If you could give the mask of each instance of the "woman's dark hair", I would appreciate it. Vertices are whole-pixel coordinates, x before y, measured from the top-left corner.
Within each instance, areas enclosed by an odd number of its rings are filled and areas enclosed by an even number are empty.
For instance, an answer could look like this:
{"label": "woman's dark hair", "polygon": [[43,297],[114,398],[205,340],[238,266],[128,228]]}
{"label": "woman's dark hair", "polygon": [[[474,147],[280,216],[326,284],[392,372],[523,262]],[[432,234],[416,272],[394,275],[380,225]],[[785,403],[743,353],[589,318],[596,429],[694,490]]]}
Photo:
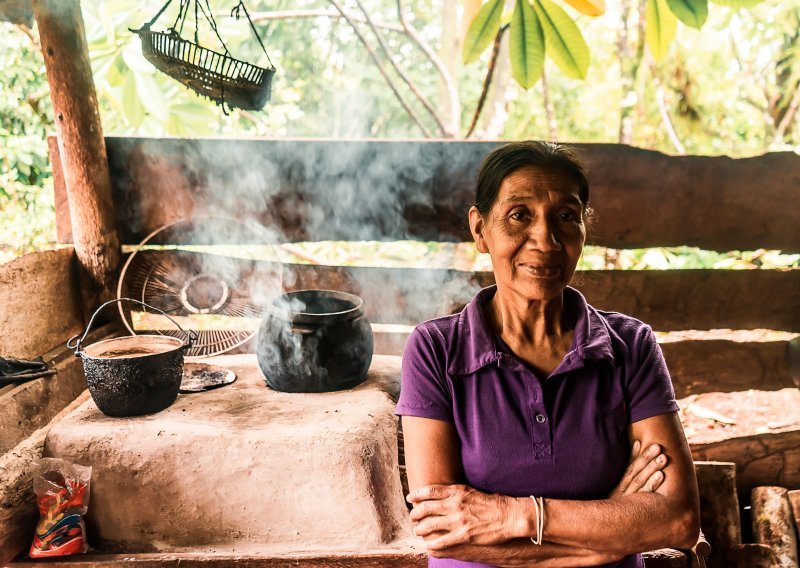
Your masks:
{"label": "woman's dark hair", "polygon": [[554,143],[539,141],[522,141],[509,143],[491,152],[484,160],[479,170],[474,205],[483,216],[488,212],[496,200],[503,180],[518,169],[531,166],[568,173],[579,186],[579,197],[584,208],[588,208],[589,190],[586,170],[571,147]]}

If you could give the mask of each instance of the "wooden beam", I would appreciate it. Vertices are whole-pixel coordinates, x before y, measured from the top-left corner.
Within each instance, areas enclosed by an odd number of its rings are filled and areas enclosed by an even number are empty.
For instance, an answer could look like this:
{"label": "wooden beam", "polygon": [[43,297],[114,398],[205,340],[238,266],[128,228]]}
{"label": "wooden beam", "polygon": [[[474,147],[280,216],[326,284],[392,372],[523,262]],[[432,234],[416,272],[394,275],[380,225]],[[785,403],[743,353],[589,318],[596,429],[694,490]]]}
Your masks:
{"label": "wooden beam", "polygon": [[[423,553],[392,553],[374,554],[354,552],[350,554],[328,555],[308,555],[294,554],[281,557],[207,555],[187,553],[171,554],[94,554],[77,556],[59,560],[58,564],[60,568],[118,568],[122,567],[141,568],[331,568],[422,568],[428,565],[427,555]],[[687,558],[683,552],[672,549],[658,549],[644,554],[646,568],[687,568]],[[13,568],[52,568],[52,562],[27,560],[13,563]]]}
{"label": "wooden beam", "polygon": [[[800,331],[800,270],[701,270],[631,271],[610,270],[577,272],[572,282],[595,308],[616,311],[641,319],[658,331],[718,329],[768,329],[780,331]],[[492,272],[471,272],[448,269],[364,267],[342,267],[283,263],[284,287],[288,289],[333,289],[354,293],[364,298],[366,314],[372,323],[414,324],[460,310],[480,288],[495,283]],[[182,262],[193,262],[204,271],[233,271],[235,279],[257,278],[259,273],[272,274],[276,268],[268,261],[241,260],[225,256],[181,251]],[[168,251],[148,251],[148,255],[175,254]]]}
{"label": "wooden beam", "polygon": [[69,205],[72,233],[83,280],[84,308],[88,311],[99,301],[112,297],[121,251],[115,225],[115,216],[105,147],[79,0],[33,0],[33,10],[38,26],[55,119],[61,167]]}
{"label": "wooden beam", "polygon": [[[765,341],[737,341],[722,339],[689,339],[680,341],[661,342],[661,347],[671,375],[677,398],[709,392],[736,392],[751,389],[770,391],[794,387],[795,383],[787,365],[786,350],[789,342],[785,340]],[[401,355],[406,341],[414,326],[390,326],[374,324],[374,353],[393,355]],[[387,329],[387,327],[406,328],[408,329]]]}
{"label": "wooden beam", "polygon": [[723,339],[699,339],[662,343],[661,345],[673,382],[678,398],[706,392],[736,392],[750,389],[763,390],[778,390],[795,386],[792,374],[787,361],[787,349],[789,344],[788,340],[762,341],[735,341]]}
{"label": "wooden beam", "polygon": [[[107,144],[114,194],[118,205],[118,227],[124,242],[134,244],[167,222],[207,212],[257,219],[289,240],[397,240],[470,241],[465,215],[473,198],[474,179],[480,162],[499,142],[291,140],[169,139],[108,137]],[[685,245],[723,251],[765,248],[800,251],[800,226],[792,215],[775,215],[775,202],[785,211],[800,210],[800,157],[790,151],[737,160],[726,157],[673,156],[617,144],[578,144],[578,149],[590,171],[591,203],[596,213],[590,243],[616,248]]]}
{"label": "wooden beam", "polygon": [[[695,329],[769,329],[800,332],[800,271],[753,270],[749,271],[703,270],[644,271],[590,271],[577,273],[573,283],[597,309],[616,311],[641,319],[659,331]],[[377,323],[416,323],[459,310],[479,288],[494,283],[494,275],[489,272],[464,272],[456,270],[361,267],[335,267],[311,265],[287,265],[295,279],[292,288],[331,288],[353,292],[364,297],[368,318]]]}

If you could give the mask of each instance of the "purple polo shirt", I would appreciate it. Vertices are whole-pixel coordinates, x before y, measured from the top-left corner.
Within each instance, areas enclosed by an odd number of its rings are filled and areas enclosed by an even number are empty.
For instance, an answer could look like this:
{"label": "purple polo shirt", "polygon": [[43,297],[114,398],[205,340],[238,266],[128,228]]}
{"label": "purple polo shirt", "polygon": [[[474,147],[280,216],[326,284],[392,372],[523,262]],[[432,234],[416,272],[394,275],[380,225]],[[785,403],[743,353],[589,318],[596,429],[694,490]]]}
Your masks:
{"label": "purple polo shirt", "polygon": [[[533,495],[551,498],[591,500],[606,498],[620,480],[628,464],[629,448],[628,425],[649,417],[678,410],[668,370],[651,328],[638,320],[619,313],[595,310],[576,289],[567,287],[564,292],[564,308],[574,314],[576,324],[570,349],[556,369],[547,377],[540,377],[522,362],[487,325],[481,306],[495,294],[495,285],[481,290],[460,313],[424,322],[410,336],[403,355],[401,392],[395,413],[453,422],[458,433],[466,484],[476,489],[518,497]],[[488,565],[453,560],[429,558],[429,567],[475,567]],[[640,554],[608,566],[631,568],[645,566]]]}

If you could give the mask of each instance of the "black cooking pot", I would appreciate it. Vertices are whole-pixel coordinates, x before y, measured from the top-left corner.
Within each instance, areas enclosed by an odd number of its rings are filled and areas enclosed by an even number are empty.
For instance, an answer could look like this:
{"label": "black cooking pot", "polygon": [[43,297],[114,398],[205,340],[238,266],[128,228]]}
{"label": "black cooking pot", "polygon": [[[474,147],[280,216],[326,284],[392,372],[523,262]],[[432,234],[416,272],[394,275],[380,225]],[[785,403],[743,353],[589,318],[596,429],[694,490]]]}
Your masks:
{"label": "black cooking pot", "polygon": [[175,401],[181,383],[183,367],[183,352],[191,346],[196,337],[195,332],[189,330],[187,343],[175,337],[159,335],[140,335],[103,340],[81,350],[81,345],[88,334],[98,313],[108,305],[123,301],[139,304],[164,315],[186,334],[179,324],[163,311],[133,299],[121,298],[101,305],[94,313],[82,337],[76,336],[70,339],[67,344],[83,361],[85,375],[90,394],[100,410],[108,416],[123,417],[155,413],[168,407]]}
{"label": "black cooking pot", "polygon": [[373,337],[371,327],[364,313],[363,300],[357,296],[343,292],[327,290],[301,290],[281,295],[275,300],[260,327],[257,348],[258,361],[268,386],[276,390],[286,392],[328,392],[351,388],[363,382],[366,378],[373,354]]}

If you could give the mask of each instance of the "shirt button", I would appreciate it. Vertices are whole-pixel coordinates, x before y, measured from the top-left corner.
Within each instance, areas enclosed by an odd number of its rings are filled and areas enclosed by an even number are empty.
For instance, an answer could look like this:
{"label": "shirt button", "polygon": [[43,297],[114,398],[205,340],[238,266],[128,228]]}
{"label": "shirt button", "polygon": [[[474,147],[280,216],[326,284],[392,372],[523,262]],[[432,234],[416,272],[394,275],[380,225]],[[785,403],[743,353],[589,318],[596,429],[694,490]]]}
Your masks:
{"label": "shirt button", "polygon": [[546,417],[542,414],[540,413],[536,415],[535,418],[538,423],[543,423],[546,421]]}

